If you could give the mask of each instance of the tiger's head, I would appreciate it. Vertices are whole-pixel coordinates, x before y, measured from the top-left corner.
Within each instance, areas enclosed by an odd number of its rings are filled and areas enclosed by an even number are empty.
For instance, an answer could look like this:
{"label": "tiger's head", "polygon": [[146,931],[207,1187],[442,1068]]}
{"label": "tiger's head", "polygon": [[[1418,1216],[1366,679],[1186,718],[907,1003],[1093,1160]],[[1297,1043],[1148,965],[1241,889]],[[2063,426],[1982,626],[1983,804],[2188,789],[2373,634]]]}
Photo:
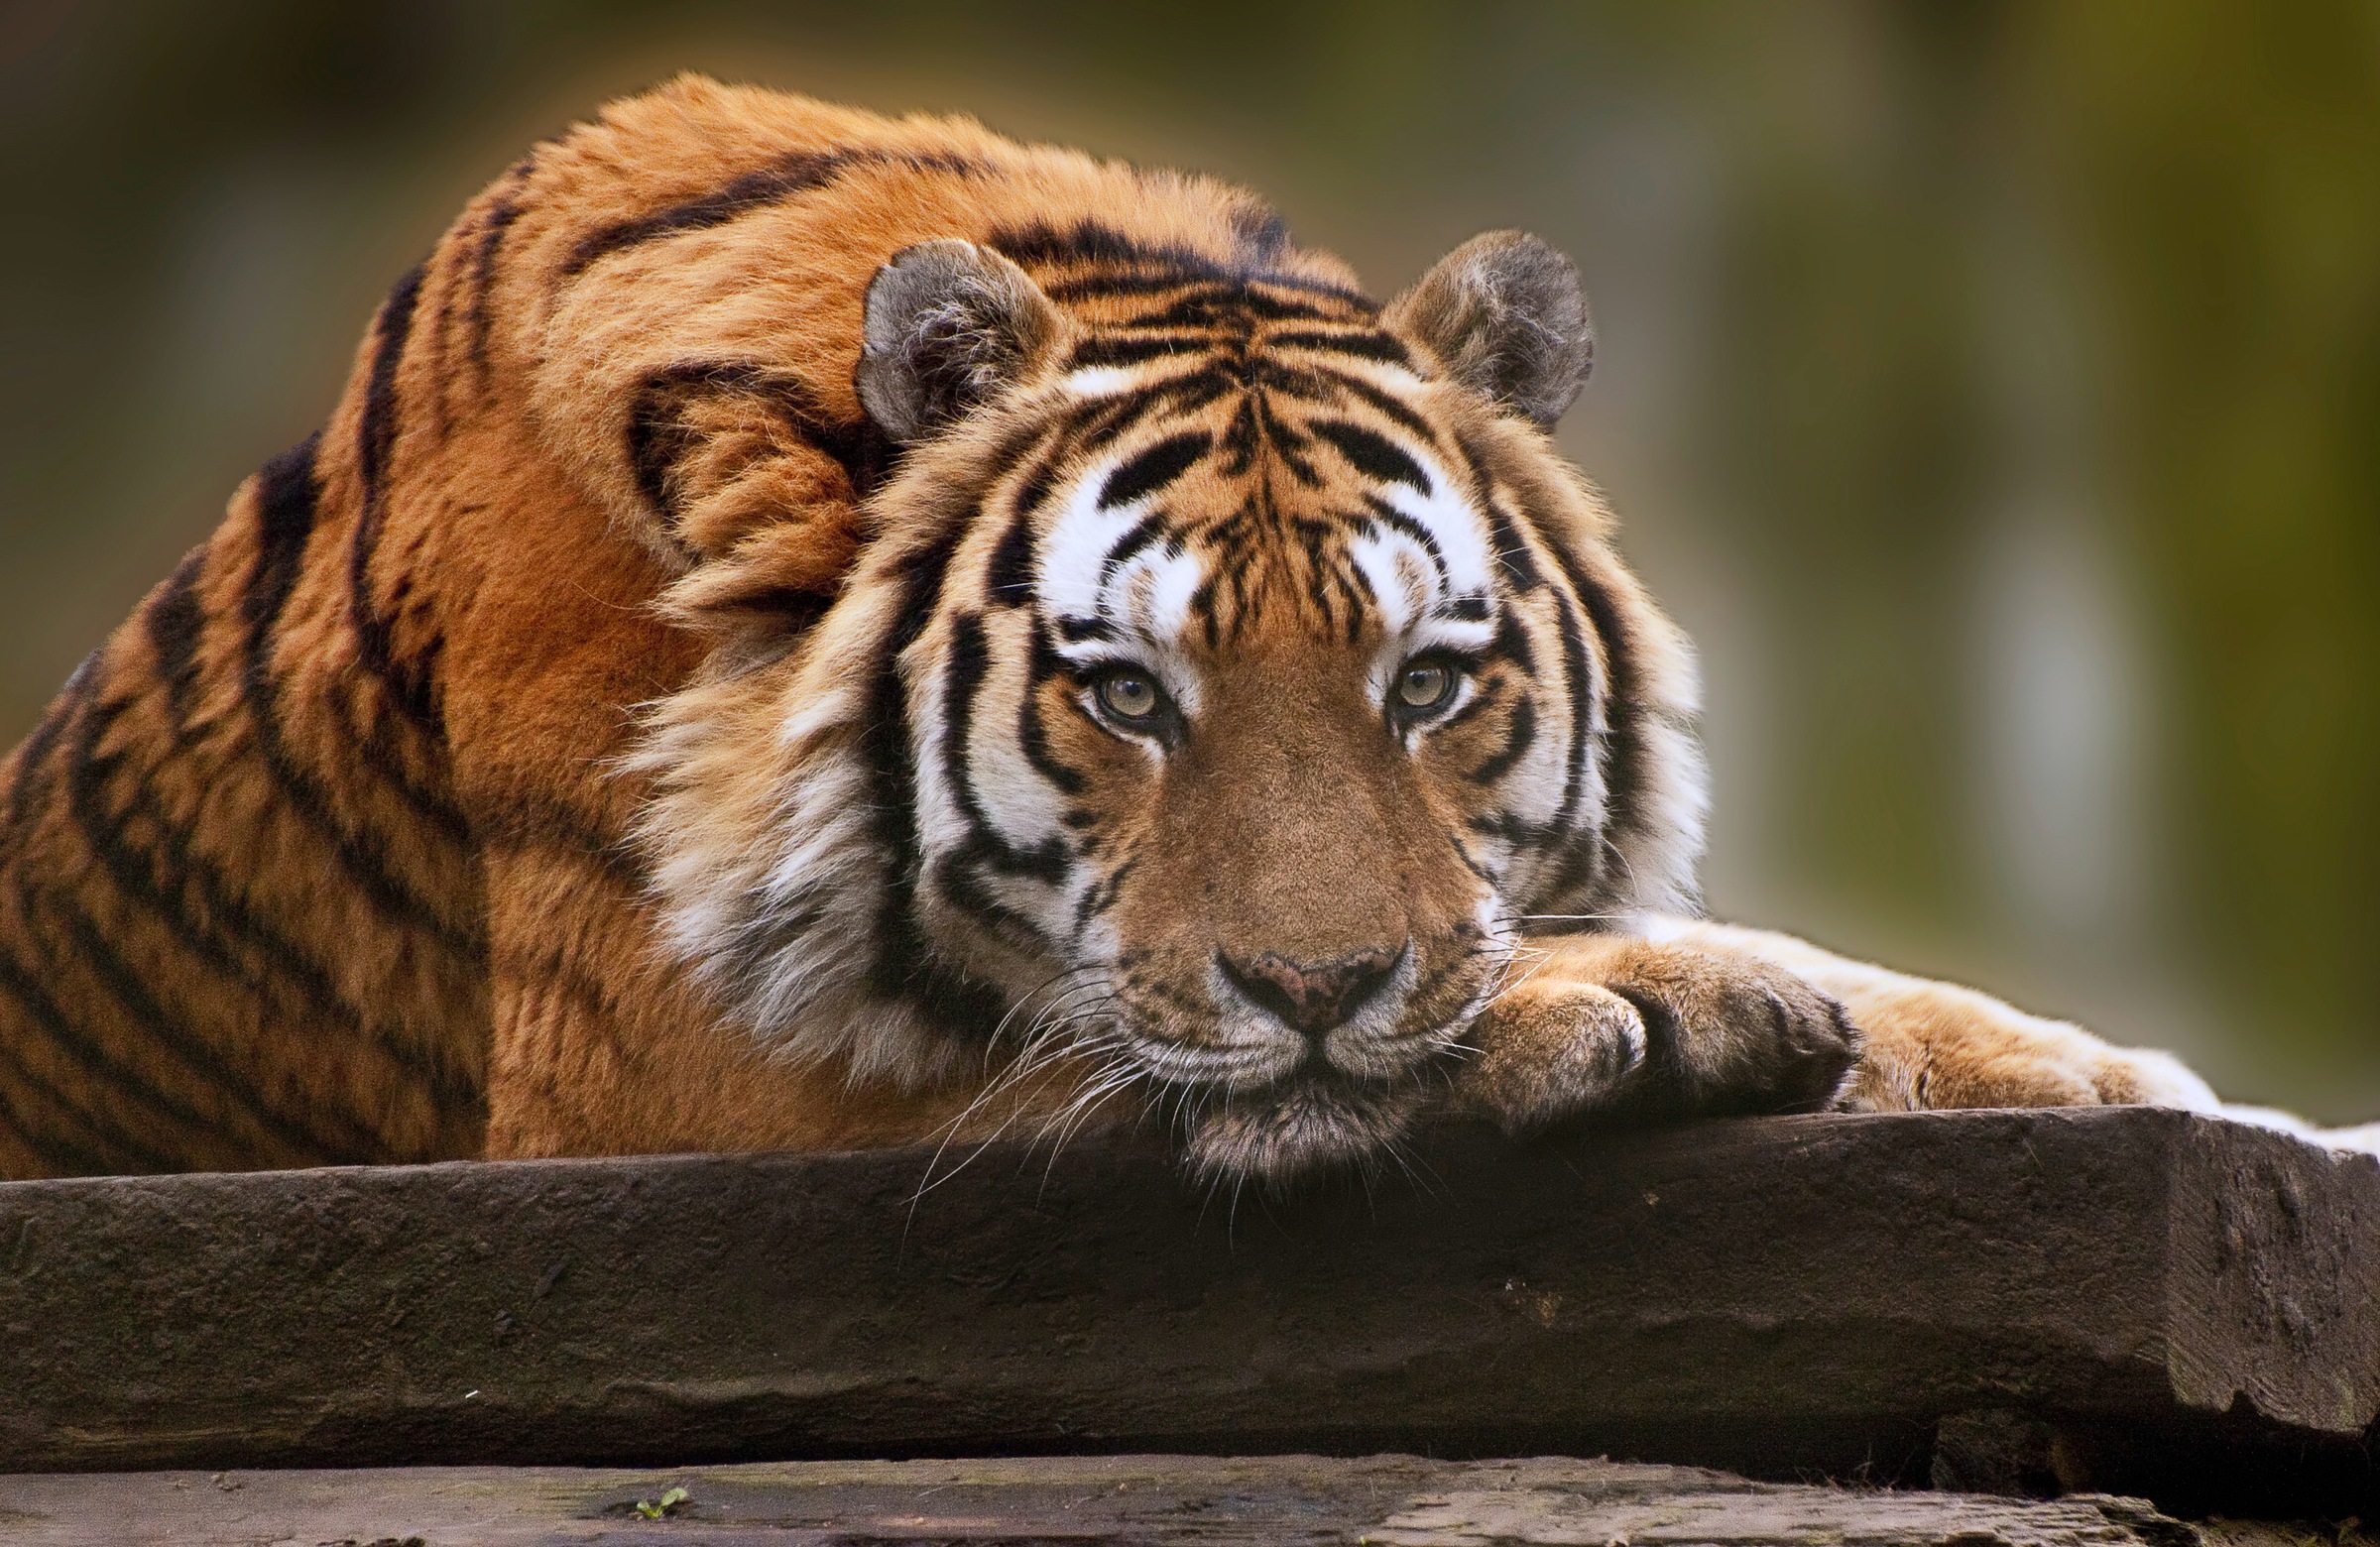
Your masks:
{"label": "tiger's head", "polygon": [[1533,925],[1688,905],[1703,803],[1687,648],[1610,551],[1607,514],[1546,435],[1589,372],[1593,337],[1572,265],[1533,237],[1498,232],[1465,245],[1384,309],[1343,287],[1266,269],[1165,273],[1103,288],[1041,284],[989,247],[941,240],[900,252],[869,287],[859,396],[901,455],[868,507],[858,564],[823,617],[780,654],[746,653],[661,707],[649,765],[661,772],[648,827],[671,939],[734,1016],[790,1056],[846,1059],[855,1078],[941,1079],[996,1045],[1071,1060],[1088,1094],[1136,1093],[1176,1114],[1194,1166],[1272,1179],[1377,1150],[1424,1107]]}

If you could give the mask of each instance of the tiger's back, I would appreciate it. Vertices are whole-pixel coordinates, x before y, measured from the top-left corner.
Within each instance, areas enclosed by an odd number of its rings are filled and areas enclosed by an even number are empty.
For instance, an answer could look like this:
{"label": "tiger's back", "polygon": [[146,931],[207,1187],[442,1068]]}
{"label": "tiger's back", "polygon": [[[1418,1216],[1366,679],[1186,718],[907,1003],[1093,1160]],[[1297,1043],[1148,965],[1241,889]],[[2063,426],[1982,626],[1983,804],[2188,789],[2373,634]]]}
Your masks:
{"label": "tiger's back", "polygon": [[1083,316],[1130,303],[1136,275],[1263,270],[1297,278],[1321,306],[1362,304],[1352,277],[1330,260],[1291,249],[1262,205],[1222,185],[1007,142],[966,121],[885,119],[776,94],[682,80],[537,149],[482,193],[382,305],[324,430],[270,463],[236,492],[225,521],[83,665],[0,773],[0,1171],[12,1176],[413,1160],[503,1153],[855,1143],[909,1136],[962,1103],[963,1090],[851,1090],[838,1070],[762,1069],[759,1049],[719,1036],[702,997],[656,953],[631,825],[648,787],[632,768],[637,706],[676,692],[723,654],[781,647],[785,623],[820,611],[866,537],[856,512],[888,454],[853,391],[865,288],[891,254],[918,240],[963,235],[1009,256]]}

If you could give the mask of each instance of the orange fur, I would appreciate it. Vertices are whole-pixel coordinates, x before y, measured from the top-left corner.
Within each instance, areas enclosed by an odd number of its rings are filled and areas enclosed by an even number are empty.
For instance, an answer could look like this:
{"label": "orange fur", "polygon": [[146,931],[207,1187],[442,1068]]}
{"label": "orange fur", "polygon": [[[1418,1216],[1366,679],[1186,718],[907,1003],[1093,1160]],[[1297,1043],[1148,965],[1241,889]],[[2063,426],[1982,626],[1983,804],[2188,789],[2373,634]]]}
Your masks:
{"label": "orange fur", "polygon": [[[997,1045],[948,1042],[896,1008],[833,1042],[793,1045],[703,974],[707,935],[762,888],[793,784],[842,759],[820,831],[870,805],[861,660],[898,635],[904,568],[939,543],[955,574],[991,574],[1002,536],[958,498],[1020,501],[1013,456],[1060,392],[1045,371],[903,458],[863,411],[854,380],[871,281],[913,244],[960,238],[1015,260],[1039,359],[1128,323],[1136,294],[1070,283],[1156,260],[1290,286],[1320,321],[1255,325],[1234,348],[1297,350],[1297,327],[1354,330],[1412,360],[1390,407],[1471,449],[1488,491],[1525,516],[1522,545],[1571,577],[1516,623],[1544,661],[1574,636],[1611,754],[1608,827],[1541,864],[1517,907],[1686,907],[1700,820],[1688,651],[1609,549],[1610,517],[1533,428],[1466,387],[1499,362],[1443,345],[1468,319],[1458,273],[1380,313],[1337,260],[1288,247],[1261,203],[1222,184],[1006,141],[965,120],[897,120],[687,77],[538,148],[478,196],[381,310],[325,430],[240,488],[224,523],[92,657],[0,775],[0,1174],[892,1143],[1078,1112],[1088,1053],[1017,1066]],[[1093,814],[1148,867],[1115,906],[1151,998],[1179,997],[1213,955],[1316,963],[1409,950],[1425,970],[1406,1016],[1437,1058],[1477,1007],[1475,1062],[1449,1074],[1456,1103],[1516,1127],[1612,1105],[1659,1036],[1691,1077],[1661,1098],[1681,1112],[1826,1101],[1855,1044],[1838,999],[1868,1039],[1849,1099],[1864,1107],[2193,1096],[1986,1000],[1857,973],[1797,943],[1701,926],[1675,944],[1621,931],[1529,944],[1525,920],[1480,923],[1459,835],[1486,798],[1463,777],[1494,750],[1486,717],[1430,741],[1412,765],[1377,760],[1377,717],[1354,691],[1378,631],[1318,648],[1317,559],[1288,548],[1247,568],[1212,738],[1158,789]],[[1023,672],[1012,623],[937,613],[898,662],[916,692],[968,626],[992,631],[987,685],[1012,723],[1034,699],[1059,757],[1119,787],[1146,760],[1072,711],[1077,689]],[[927,900],[925,917],[1020,1008],[1046,963]],[[1532,691],[1550,728],[1590,698],[1541,664],[1539,685],[1482,670],[1507,716]],[[1340,473],[1282,497],[1281,520],[1320,519],[1352,498]],[[1225,521],[1239,486],[1197,474],[1178,495]],[[1519,950],[1498,996],[1483,943],[1489,935]],[[1236,1130],[1213,1141],[1224,1162],[1271,1139]],[[1421,1099],[1414,1084],[1371,1130],[1386,1138]],[[1229,406],[1169,422],[1225,437]],[[827,920],[860,940],[873,918]]]}

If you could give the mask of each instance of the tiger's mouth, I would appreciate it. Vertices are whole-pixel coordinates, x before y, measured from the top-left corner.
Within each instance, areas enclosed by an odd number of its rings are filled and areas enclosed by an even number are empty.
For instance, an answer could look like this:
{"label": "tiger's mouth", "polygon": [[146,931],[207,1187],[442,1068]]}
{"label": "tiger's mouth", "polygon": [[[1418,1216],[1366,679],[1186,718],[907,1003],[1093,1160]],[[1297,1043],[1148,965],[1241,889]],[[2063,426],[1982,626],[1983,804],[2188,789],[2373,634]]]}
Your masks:
{"label": "tiger's mouth", "polygon": [[1184,1159],[1195,1174],[1209,1180],[1254,1179],[1278,1183],[1308,1173],[1363,1164],[1388,1149],[1406,1130],[1425,1104],[1421,1082],[1408,1078],[1394,1083],[1357,1078],[1332,1069],[1308,1066],[1274,1085],[1256,1091],[1225,1091],[1204,1105],[1194,1098],[1186,1110]]}
{"label": "tiger's mouth", "polygon": [[1496,959],[1468,950],[1406,990],[1369,1025],[1351,1019],[1321,1033],[1295,1031],[1248,1006],[1228,1019],[1191,1018],[1181,1013],[1187,996],[1148,997],[1129,994],[1100,1014],[1097,1031],[1077,1034],[1115,1068],[1126,1069],[1175,1121],[1184,1167],[1200,1179],[1285,1183],[1310,1174],[1369,1166],[1385,1156],[1442,1088],[1451,1062],[1463,1055],[1461,1038],[1499,979]]}

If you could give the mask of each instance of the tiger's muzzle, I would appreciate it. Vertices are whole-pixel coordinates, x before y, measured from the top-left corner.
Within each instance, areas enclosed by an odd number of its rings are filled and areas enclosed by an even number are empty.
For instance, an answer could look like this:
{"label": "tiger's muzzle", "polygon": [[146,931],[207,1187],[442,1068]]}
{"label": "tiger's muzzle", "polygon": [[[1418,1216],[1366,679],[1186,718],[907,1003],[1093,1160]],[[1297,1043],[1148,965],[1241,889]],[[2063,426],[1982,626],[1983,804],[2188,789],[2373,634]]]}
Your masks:
{"label": "tiger's muzzle", "polygon": [[1440,1083],[1466,1025],[1496,980],[1495,960],[1486,951],[1459,946],[1430,969],[1423,964],[1437,954],[1409,941],[1311,960],[1276,951],[1212,953],[1201,1015],[1181,1015],[1184,996],[1161,992],[1146,1015],[1128,1015],[1127,1054],[1165,1090],[1182,1123],[1186,1160],[1200,1174],[1280,1183],[1302,1174],[1372,1160],[1409,1127]]}

